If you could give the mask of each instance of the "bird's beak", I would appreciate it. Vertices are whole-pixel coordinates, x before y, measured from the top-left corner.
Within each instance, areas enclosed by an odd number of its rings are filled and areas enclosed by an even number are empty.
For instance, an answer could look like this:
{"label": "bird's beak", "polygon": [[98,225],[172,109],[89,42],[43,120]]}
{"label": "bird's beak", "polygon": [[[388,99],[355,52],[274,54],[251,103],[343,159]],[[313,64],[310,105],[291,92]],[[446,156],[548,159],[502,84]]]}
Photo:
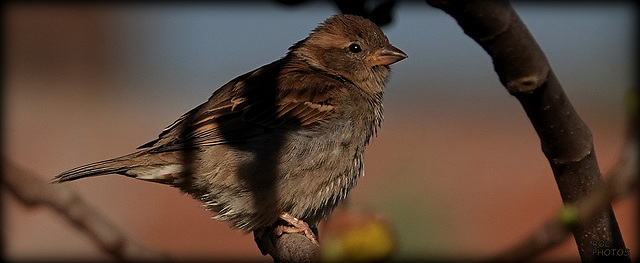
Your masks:
{"label": "bird's beak", "polygon": [[370,56],[367,59],[371,61],[374,66],[382,65],[386,66],[392,64],[408,57],[404,52],[397,48],[391,45],[387,46],[377,50]]}

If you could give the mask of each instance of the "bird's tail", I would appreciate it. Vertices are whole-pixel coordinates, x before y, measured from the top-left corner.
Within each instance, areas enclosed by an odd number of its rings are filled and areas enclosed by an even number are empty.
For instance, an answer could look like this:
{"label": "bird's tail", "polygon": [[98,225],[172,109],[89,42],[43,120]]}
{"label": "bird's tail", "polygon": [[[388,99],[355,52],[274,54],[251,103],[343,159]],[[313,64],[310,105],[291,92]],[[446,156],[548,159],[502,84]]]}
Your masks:
{"label": "bird's tail", "polygon": [[183,166],[180,161],[181,159],[180,155],[175,152],[150,153],[144,150],[131,154],[107,160],[97,162],[85,165],[63,172],[52,179],[52,181],[57,183],[75,180],[80,178],[110,174],[120,174],[142,180],[167,184],[171,184],[180,177],[183,171]]}
{"label": "bird's tail", "polygon": [[126,175],[126,173],[130,168],[132,164],[132,160],[126,156],[115,158],[88,164],[63,172],[58,175],[52,179],[52,182],[58,183],[75,180],[80,178],[103,175],[110,174],[122,174]]}

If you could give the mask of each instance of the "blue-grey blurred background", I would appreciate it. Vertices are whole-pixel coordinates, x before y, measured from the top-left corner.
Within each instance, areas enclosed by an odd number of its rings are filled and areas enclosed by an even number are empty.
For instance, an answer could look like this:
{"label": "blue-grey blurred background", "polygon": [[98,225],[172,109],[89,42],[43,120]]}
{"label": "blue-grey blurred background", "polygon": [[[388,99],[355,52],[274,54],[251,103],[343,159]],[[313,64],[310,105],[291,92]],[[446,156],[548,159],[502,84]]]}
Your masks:
{"label": "blue-grey blurred background", "polygon": [[[244,3],[80,4],[10,3],[3,5],[4,49],[3,135],[4,155],[49,179],[60,172],[82,164],[122,155],[155,138],[160,130],[187,111],[206,100],[215,89],[235,77],[284,56],[289,46],[306,36],[319,23],[339,10],[330,2],[313,2],[292,6],[266,1]],[[421,1],[400,2],[395,6],[393,23],[382,28],[392,44],[409,54],[409,58],[396,64],[385,94],[385,122],[367,150],[366,173],[350,196],[355,205],[382,213],[393,223],[399,246],[394,259],[421,258],[444,258],[465,259],[491,256],[524,237],[561,207],[561,200],[536,135],[518,102],[501,86],[487,54],[463,32],[451,17]],[[529,1],[512,4],[540,45],[577,111],[592,129],[601,170],[605,173],[615,164],[623,143],[626,92],[635,87],[637,5],[630,1],[539,3]],[[243,235],[214,220],[192,200],[175,189],[118,176],[104,176],[68,184],[142,244],[180,258],[208,258],[270,261],[256,249],[251,235]],[[83,236],[50,210],[24,208],[8,194],[3,193],[3,241],[5,257],[9,260],[77,257],[101,259],[106,257]],[[637,245],[637,203],[634,197],[613,204],[627,242],[634,249]],[[571,240],[541,257],[545,260],[578,260],[575,244]],[[631,250],[632,258],[637,258],[637,251]]]}

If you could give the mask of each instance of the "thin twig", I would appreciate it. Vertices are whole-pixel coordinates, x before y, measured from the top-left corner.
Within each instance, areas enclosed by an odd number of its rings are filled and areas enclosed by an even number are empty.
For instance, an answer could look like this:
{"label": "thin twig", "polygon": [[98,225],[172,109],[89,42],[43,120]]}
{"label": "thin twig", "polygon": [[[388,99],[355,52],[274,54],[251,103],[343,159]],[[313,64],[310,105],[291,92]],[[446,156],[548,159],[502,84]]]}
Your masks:
{"label": "thin twig", "polygon": [[169,261],[168,257],[144,247],[129,238],[103,215],[83,201],[78,194],[66,186],[58,184],[50,184],[33,173],[6,160],[3,160],[2,184],[7,190],[27,207],[43,206],[55,210],[71,225],[77,228],[84,234],[91,238],[97,247],[117,259],[124,261],[152,260],[157,261]]}

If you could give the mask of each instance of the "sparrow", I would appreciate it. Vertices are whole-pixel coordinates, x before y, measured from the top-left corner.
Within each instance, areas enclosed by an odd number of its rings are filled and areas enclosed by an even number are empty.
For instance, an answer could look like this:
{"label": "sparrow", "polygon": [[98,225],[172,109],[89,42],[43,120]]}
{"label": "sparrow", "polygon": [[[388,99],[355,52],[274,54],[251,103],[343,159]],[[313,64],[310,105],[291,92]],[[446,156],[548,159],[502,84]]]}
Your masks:
{"label": "sparrow", "polygon": [[141,146],[131,154],[85,165],[66,171],[53,178],[52,182],[64,182],[86,177],[110,174],[119,174],[137,179],[170,185],[200,201],[206,209],[214,213],[213,218],[230,223],[231,227],[248,232],[260,230],[273,225],[279,220],[284,220],[291,225],[283,231],[304,233],[314,244],[318,244],[309,226],[314,227],[342,201],[363,174],[363,159],[365,147],[383,120],[383,90],[390,74],[390,65],[408,57],[403,51],[391,45],[382,31],[371,21],[355,15],[334,15],[323,22],[304,39],[291,46],[283,58],[235,78],[215,91],[206,102],[189,111],[163,130],[156,139]]}

